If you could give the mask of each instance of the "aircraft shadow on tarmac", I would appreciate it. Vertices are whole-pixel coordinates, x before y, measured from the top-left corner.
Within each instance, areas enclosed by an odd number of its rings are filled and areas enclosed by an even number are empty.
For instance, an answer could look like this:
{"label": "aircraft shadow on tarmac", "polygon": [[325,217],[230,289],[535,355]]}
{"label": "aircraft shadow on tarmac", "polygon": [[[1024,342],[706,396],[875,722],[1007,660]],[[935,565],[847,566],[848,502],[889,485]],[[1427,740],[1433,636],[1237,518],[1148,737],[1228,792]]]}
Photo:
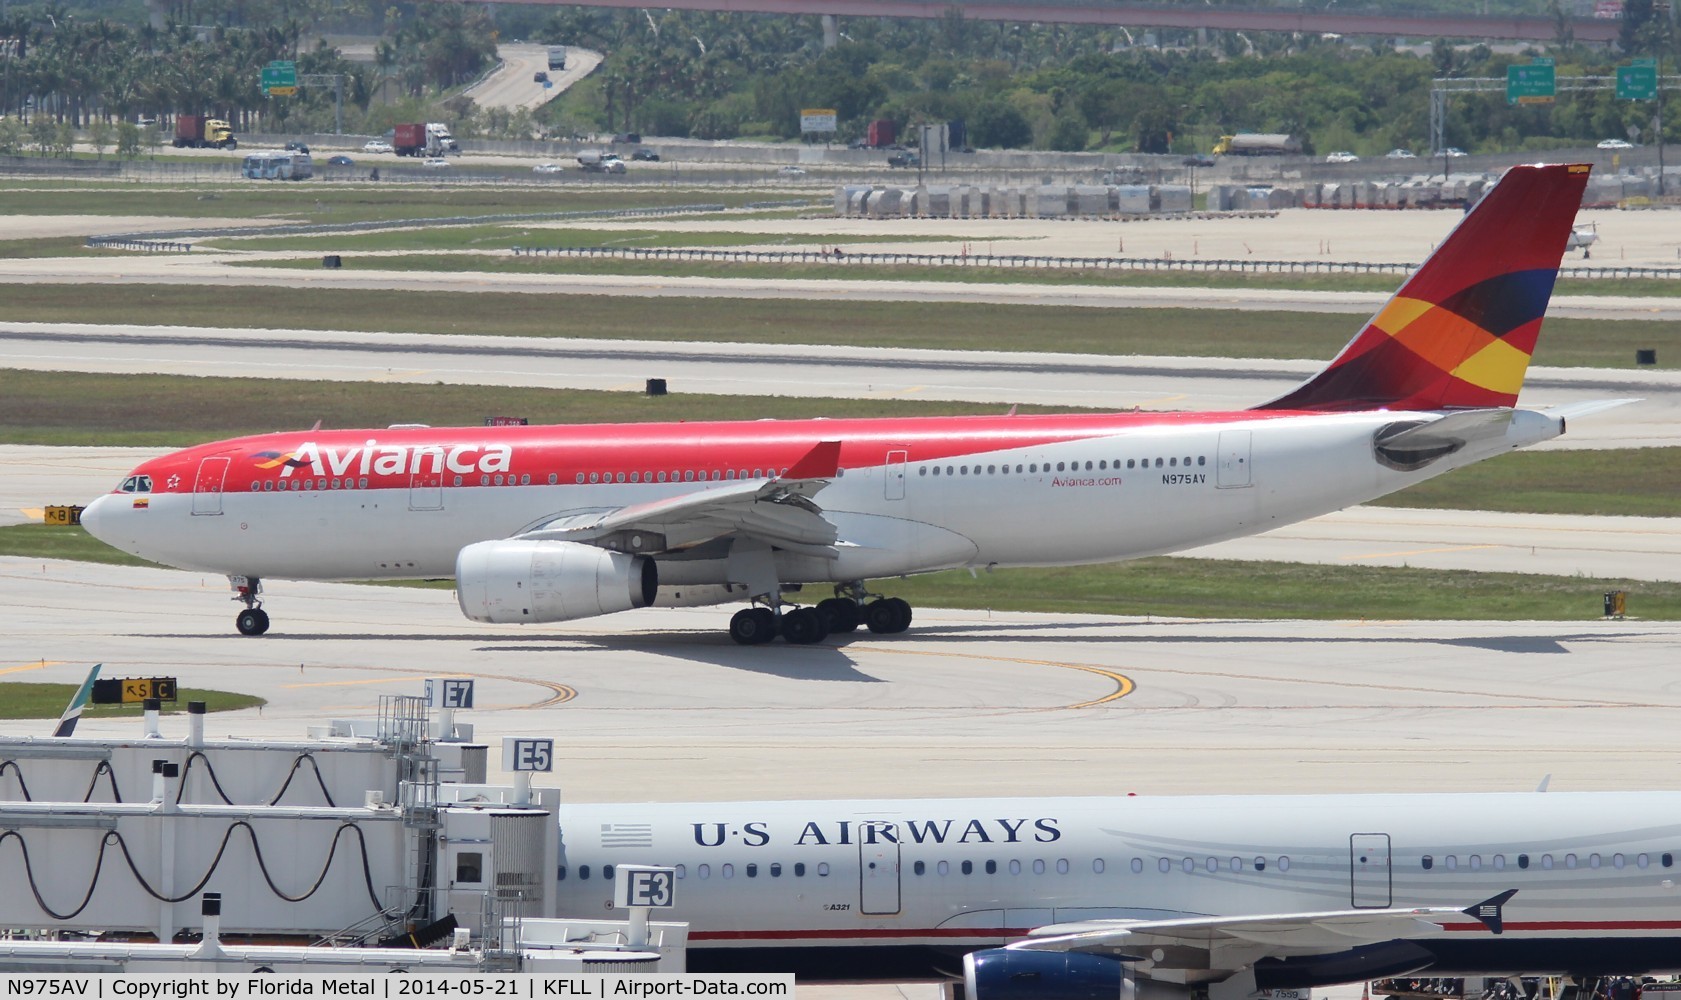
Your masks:
{"label": "aircraft shadow on tarmac", "polygon": [[771,644],[744,648],[726,639],[716,642],[711,634],[670,633],[666,634],[643,633],[635,636],[569,637],[565,644],[481,647],[481,651],[504,653],[514,652],[569,653],[587,652],[592,647],[623,652],[636,652],[703,665],[722,667],[790,680],[836,682],[885,683],[882,679],[863,673],[842,646],[825,643],[806,645]]}
{"label": "aircraft shadow on tarmac", "polygon": [[[1537,635],[1519,632],[1455,637],[1403,636],[1388,634],[1333,636],[1199,634],[1192,632],[1136,634],[1135,630],[1163,628],[1161,624],[1139,623],[1116,625],[1071,622],[1067,623],[983,623],[917,626],[913,634],[887,639],[872,635],[833,636],[810,646],[792,646],[779,641],[763,646],[742,647],[714,633],[681,631],[559,636],[549,639],[536,635],[340,633],[268,633],[262,643],[338,641],[364,642],[447,641],[474,643],[484,652],[578,653],[594,648],[624,652],[635,651],[792,679],[880,683],[880,679],[861,672],[845,650],[850,643],[894,642],[927,638],[942,644],[1008,642],[1013,636],[1030,642],[1079,644],[1125,641],[1157,645],[1336,644],[1363,646],[1409,642],[1509,653],[1569,653],[1568,643],[1606,643],[1650,637],[1648,632],[1625,631]],[[132,633],[135,638],[194,639],[221,637],[198,634]],[[1176,629],[1194,629],[1196,623],[1171,625]]]}
{"label": "aircraft shadow on tarmac", "polygon": [[[1645,632],[1602,632],[1539,636],[1525,633],[1446,637],[1382,635],[1358,636],[1231,635],[1175,634],[1130,635],[1125,633],[1135,625],[1105,626],[1105,634],[1095,634],[1093,625],[1071,624],[1029,625],[1004,623],[976,625],[918,626],[916,635],[921,638],[937,638],[943,643],[991,643],[1008,641],[1005,631],[1037,643],[1081,643],[1125,641],[1154,644],[1222,645],[1229,644],[1338,644],[1361,645],[1407,643],[1424,643],[1496,652],[1569,654],[1567,643],[1603,643],[1649,637]],[[1076,631],[1080,634],[1046,635],[1052,629]],[[1161,626],[1139,624],[1137,628],[1157,628]]]}

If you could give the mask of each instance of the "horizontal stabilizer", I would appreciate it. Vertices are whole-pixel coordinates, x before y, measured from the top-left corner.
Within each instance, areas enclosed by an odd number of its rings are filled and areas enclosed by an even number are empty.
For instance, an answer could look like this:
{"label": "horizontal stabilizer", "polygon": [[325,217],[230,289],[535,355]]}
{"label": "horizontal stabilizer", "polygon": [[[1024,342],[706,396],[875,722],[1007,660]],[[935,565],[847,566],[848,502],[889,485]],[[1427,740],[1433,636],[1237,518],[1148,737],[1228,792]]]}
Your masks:
{"label": "horizontal stabilizer", "polygon": [[1544,412],[1551,416],[1556,416],[1567,422],[1575,419],[1592,415],[1623,406],[1641,402],[1641,398],[1620,398],[1616,399],[1592,400],[1546,407]]}
{"label": "horizontal stabilizer", "polygon": [[1503,907],[1519,890],[1510,889],[1463,911],[1465,915],[1470,916],[1482,923],[1495,935],[1503,934]]}
{"label": "horizontal stabilizer", "polygon": [[1402,425],[1391,431],[1380,434],[1376,443],[1383,448],[1395,450],[1423,451],[1449,447],[1457,448],[1473,441],[1504,436],[1514,411],[1504,408],[1492,408],[1454,413],[1416,425],[1408,426]]}

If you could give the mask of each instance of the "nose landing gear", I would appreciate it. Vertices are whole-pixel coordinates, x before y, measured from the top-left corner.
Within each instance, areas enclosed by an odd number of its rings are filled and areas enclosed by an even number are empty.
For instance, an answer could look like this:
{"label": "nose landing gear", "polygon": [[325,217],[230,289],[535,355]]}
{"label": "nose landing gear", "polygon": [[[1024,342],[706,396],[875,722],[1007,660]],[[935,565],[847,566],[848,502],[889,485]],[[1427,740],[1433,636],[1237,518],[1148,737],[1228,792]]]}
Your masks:
{"label": "nose landing gear", "polygon": [[263,610],[258,596],[261,592],[261,580],[254,577],[229,576],[230,584],[235,592],[233,600],[245,604],[245,609],[236,616],[236,627],[240,634],[247,636],[257,636],[266,633],[270,626],[270,619],[267,613]]}

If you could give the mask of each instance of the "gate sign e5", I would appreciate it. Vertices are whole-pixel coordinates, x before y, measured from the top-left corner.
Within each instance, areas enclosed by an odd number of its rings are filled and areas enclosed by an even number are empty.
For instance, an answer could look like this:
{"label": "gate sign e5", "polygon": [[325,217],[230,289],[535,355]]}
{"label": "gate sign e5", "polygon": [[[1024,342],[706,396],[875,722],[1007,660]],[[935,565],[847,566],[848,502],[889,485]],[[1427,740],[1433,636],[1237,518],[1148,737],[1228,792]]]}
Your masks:
{"label": "gate sign e5", "polygon": [[547,738],[504,737],[502,770],[513,772],[550,772],[553,768],[553,739]]}
{"label": "gate sign e5", "polygon": [[671,908],[675,906],[675,870],[671,868],[630,865],[618,865],[615,870],[615,890],[614,895],[616,907]]}
{"label": "gate sign e5", "polygon": [[473,709],[474,680],[464,678],[443,678],[441,679],[427,679],[425,683],[425,698],[428,705],[436,708],[459,709]]}

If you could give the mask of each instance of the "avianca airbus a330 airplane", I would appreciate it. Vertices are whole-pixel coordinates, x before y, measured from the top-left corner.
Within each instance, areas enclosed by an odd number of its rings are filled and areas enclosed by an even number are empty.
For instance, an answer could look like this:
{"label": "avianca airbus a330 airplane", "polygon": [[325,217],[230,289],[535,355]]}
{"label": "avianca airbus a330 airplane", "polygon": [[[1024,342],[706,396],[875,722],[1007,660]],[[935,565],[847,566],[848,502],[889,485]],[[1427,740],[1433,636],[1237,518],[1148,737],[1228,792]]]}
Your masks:
{"label": "avianca airbus a330 airplane", "polygon": [[[1513,167],[1322,373],[1280,398],[1247,411],[962,417],[283,432],[205,444],[146,462],[82,513],[83,526],[110,545],[170,566],[228,574],[242,603],[238,631],[257,636],[270,626],[259,599],[262,578],[332,580],[455,577],[460,606],[471,620],[500,623],[559,622],[641,607],[750,602],[729,624],[737,642],[811,641],[864,624],[877,633],[902,632],[913,614],[905,600],[871,594],[869,580],[964,567],[1050,566],[1128,560],[1255,533],[1370,500],[1436,475],[1562,434],[1566,417],[1598,407],[1587,403],[1568,413],[1515,408],[1588,174],[1587,164]],[[812,585],[832,586],[833,596],[801,608],[788,600]]]}

